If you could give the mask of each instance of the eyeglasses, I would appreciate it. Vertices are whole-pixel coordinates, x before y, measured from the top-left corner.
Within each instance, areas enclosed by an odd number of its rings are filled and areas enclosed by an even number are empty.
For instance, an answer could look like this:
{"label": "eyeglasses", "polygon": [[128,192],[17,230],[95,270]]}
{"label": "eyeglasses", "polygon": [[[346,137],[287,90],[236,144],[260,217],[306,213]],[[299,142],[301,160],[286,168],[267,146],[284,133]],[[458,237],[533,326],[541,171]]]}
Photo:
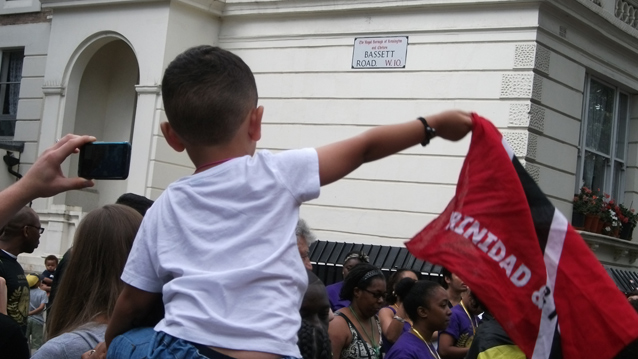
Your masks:
{"label": "eyeglasses", "polygon": [[41,227],[30,225],[25,225],[25,227],[29,227],[33,228],[38,229],[39,233],[39,234],[43,234],[43,233],[45,230],[46,229]]}
{"label": "eyeglasses", "polygon": [[373,292],[366,289],[362,289],[365,291],[371,294],[377,300],[382,298],[386,296],[386,293]]}

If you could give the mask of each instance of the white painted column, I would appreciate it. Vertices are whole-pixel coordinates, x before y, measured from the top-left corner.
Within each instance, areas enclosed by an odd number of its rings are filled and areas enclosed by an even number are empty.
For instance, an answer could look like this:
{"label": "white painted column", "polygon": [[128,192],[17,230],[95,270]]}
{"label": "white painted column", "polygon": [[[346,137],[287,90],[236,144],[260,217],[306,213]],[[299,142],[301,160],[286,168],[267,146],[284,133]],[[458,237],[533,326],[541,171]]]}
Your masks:
{"label": "white painted column", "polygon": [[[42,88],[44,96],[44,103],[37,151],[38,156],[48,148],[52,146],[58,138],[62,137],[62,123],[64,108],[65,87],[58,84],[45,84]],[[33,207],[37,210],[50,208],[54,203],[61,204],[65,204],[66,192],[56,196],[44,199],[39,199],[34,202]],[[62,172],[68,174],[70,163],[69,159],[62,164]]]}
{"label": "white painted column", "polygon": [[[83,216],[81,207],[65,206],[66,192],[53,197],[33,200],[33,207],[39,215],[42,226],[46,229],[40,240],[40,246],[31,254],[23,254],[19,257],[19,261],[27,272],[33,271],[40,272],[44,269],[44,257],[50,254],[61,255],[72,245],[73,238],[77,225]],[[42,88],[44,96],[44,103],[37,152],[38,156],[45,150],[53,145],[57,139],[69,133],[69,123],[65,127],[63,122],[65,87],[57,84],[45,84]],[[70,176],[75,174],[69,173],[70,161],[66,160],[61,166],[64,173]]]}
{"label": "white painted column", "polygon": [[127,192],[132,192],[141,195],[147,195],[146,191],[150,166],[149,166],[152,148],[152,141],[154,121],[156,115],[157,105],[160,98],[160,85],[155,84],[153,85],[136,85],[136,91],[138,95],[133,129],[131,162],[127,188]]}

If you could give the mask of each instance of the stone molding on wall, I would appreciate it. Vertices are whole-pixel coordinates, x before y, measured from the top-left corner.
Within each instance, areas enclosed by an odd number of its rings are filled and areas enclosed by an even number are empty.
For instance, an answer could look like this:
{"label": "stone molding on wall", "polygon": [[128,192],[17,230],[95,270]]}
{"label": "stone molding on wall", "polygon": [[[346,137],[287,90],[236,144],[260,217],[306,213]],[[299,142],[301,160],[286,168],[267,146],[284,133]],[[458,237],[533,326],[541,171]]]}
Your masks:
{"label": "stone molding on wall", "polygon": [[542,134],[544,130],[545,112],[546,114],[545,108],[539,105],[531,103],[516,103],[510,105],[509,109],[508,128],[527,128],[532,129]]}
{"label": "stone molding on wall", "polygon": [[510,104],[509,109],[508,123],[508,127],[528,127],[530,120],[530,113],[531,107],[529,103],[517,103],[513,104]]}
{"label": "stone molding on wall", "polygon": [[530,176],[538,183],[540,179],[540,167],[533,163],[537,158],[537,153],[539,137],[544,133],[546,109],[539,104],[542,98],[543,82],[543,75],[549,75],[551,52],[546,48],[537,44],[520,44],[515,46],[513,69],[529,69],[533,71],[522,73],[511,73],[503,74],[501,84],[501,98],[523,99],[527,102],[510,103],[507,130],[502,131],[504,137],[508,142]]}
{"label": "stone molding on wall", "polygon": [[155,85],[157,84],[153,85],[137,85],[136,84],[135,89],[138,94],[159,94],[161,91],[161,85]]}
{"label": "stone molding on wall", "polygon": [[531,104],[530,108],[529,125],[530,129],[533,129],[541,133],[545,132],[544,131],[544,125],[546,112],[545,108],[539,105],[535,104]]}
{"label": "stone molding on wall", "polygon": [[533,84],[533,73],[510,73],[508,74],[503,74],[501,81],[501,89],[500,98],[529,98],[532,96]]}
{"label": "stone molding on wall", "polygon": [[539,75],[531,73],[508,73],[502,75],[500,98],[518,98],[531,99],[541,101],[543,84],[543,78]]}
{"label": "stone molding on wall", "polygon": [[45,83],[42,87],[43,94],[46,96],[55,95],[64,96],[66,88],[64,86],[57,84],[47,84]]}
{"label": "stone molding on wall", "polygon": [[538,135],[529,132],[524,130],[506,130],[501,132],[504,137],[512,148],[516,156],[521,158],[536,160],[537,151]]}
{"label": "stone molding on wall", "polygon": [[548,74],[549,70],[551,52],[546,48],[537,44],[521,44],[515,46],[514,63],[514,68],[530,68]]}
{"label": "stone molding on wall", "polygon": [[531,97],[532,99],[541,102],[542,98],[543,78],[542,77],[538,75],[534,75],[533,78],[532,96]]}
{"label": "stone molding on wall", "polygon": [[526,162],[524,166],[525,169],[532,179],[537,183],[539,183],[540,179],[540,167],[537,165],[527,162]]}

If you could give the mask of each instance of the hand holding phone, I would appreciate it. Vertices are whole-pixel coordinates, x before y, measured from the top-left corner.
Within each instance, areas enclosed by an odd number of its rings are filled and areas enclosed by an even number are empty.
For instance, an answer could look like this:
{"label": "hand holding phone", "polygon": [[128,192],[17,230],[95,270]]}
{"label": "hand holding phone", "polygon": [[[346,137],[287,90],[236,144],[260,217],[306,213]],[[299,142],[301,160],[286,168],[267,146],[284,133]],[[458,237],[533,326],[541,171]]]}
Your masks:
{"label": "hand holding phone", "polygon": [[88,179],[125,179],[128,177],[130,164],[131,146],[129,142],[95,142],[88,143],[80,148],[79,162],[78,167],[78,176]]}

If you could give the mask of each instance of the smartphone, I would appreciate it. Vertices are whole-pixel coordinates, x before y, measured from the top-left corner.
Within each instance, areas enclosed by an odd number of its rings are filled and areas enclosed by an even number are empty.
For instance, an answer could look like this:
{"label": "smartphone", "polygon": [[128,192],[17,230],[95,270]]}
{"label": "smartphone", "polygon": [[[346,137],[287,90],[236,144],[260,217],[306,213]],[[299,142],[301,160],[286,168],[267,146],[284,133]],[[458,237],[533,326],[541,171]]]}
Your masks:
{"label": "smartphone", "polygon": [[112,180],[121,179],[125,179],[128,177],[130,164],[131,146],[129,142],[94,142],[87,144],[80,148],[78,171],[78,176],[88,179],[108,179]]}

